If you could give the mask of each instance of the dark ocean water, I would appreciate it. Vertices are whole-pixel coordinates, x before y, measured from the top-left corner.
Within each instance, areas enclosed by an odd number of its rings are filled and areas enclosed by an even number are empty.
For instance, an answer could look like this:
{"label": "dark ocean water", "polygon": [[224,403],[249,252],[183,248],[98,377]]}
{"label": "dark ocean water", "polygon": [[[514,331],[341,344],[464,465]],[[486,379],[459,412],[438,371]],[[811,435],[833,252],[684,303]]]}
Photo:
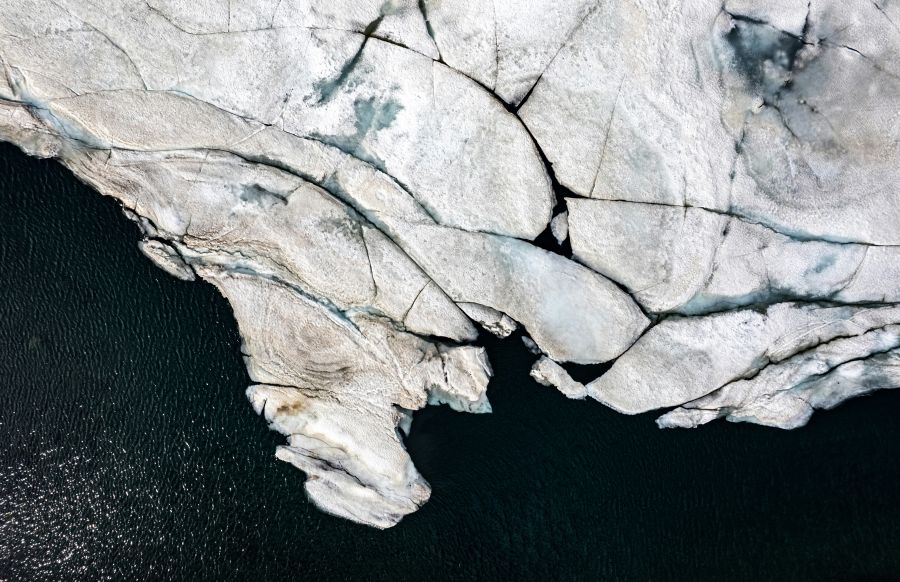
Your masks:
{"label": "dark ocean water", "polygon": [[416,414],[407,448],[433,488],[432,502],[391,530],[377,531],[321,514],[304,498],[301,473],[272,456],[281,439],[254,414],[242,393],[249,382],[240,357],[238,331],[225,301],[209,284],[180,282],[154,267],[137,250],[138,230],[121,215],[116,201],[98,196],[54,162],[33,160],[2,144],[0,160],[0,580],[601,580],[744,580],[900,579],[900,393],[880,393],[815,416],[807,428],[791,432],[719,422],[695,431],[658,431],[651,415],[625,417],[592,402],[573,402],[527,378],[532,357],[517,338],[502,342],[484,338],[497,375],[488,390],[495,414],[477,417],[432,407]]}

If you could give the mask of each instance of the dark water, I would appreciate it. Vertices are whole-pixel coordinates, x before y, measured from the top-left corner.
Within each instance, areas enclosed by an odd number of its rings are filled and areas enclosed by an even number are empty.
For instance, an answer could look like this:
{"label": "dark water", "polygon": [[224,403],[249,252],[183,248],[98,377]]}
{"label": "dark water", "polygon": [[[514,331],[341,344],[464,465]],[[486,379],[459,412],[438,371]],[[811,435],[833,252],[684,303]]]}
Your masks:
{"label": "dark water", "polygon": [[433,407],[417,414],[408,445],[417,466],[434,487],[432,502],[390,531],[377,531],[318,513],[304,498],[300,473],[272,456],[282,437],[267,430],[242,396],[248,381],[240,356],[238,333],[226,303],[208,284],[179,282],[151,265],[136,249],[137,229],[120,214],[116,203],[89,190],[54,162],[32,160],[5,144],[0,155],[0,580],[471,580],[724,579],[743,580],[900,579],[900,393],[880,393],[815,416],[809,427],[793,432],[718,423],[693,431],[659,431],[650,416],[624,417],[592,402],[573,402],[528,380],[529,356],[519,341],[486,341],[497,375],[489,391],[495,414],[476,417]]}

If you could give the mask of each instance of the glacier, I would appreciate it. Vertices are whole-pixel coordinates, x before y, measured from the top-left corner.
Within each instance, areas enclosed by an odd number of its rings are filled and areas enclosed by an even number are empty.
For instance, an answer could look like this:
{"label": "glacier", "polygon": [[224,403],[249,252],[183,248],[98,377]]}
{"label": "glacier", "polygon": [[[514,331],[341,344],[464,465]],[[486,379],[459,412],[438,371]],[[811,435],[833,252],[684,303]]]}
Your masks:
{"label": "glacier", "polygon": [[[308,497],[324,511],[377,528],[391,527],[426,502],[432,492],[403,447],[414,411],[432,403],[471,413],[488,413],[491,365],[478,341],[479,328],[505,338],[519,326],[536,357],[532,377],[574,399],[589,397],[627,415],[663,409],[659,427],[696,427],[716,419],[793,429],[851,397],[900,385],[900,3],[891,0],[559,1],[309,0],[0,0],[0,137],[34,156],[56,159],[99,193],[116,198],[144,235],[138,246],[150,260],[176,278],[208,281],[226,297],[239,324],[252,408],[287,439],[275,456],[303,470]],[[610,363],[612,368],[587,384],[572,379],[565,365]]]}

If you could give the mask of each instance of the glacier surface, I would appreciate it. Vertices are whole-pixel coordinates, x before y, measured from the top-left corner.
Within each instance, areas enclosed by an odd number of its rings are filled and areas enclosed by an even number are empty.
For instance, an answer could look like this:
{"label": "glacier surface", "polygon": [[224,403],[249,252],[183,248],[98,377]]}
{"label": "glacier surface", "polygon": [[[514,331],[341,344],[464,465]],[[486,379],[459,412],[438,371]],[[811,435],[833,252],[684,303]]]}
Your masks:
{"label": "glacier surface", "polygon": [[[415,409],[443,403],[463,412],[487,413],[491,366],[477,340],[479,327],[504,338],[520,326],[537,358],[531,376],[573,398],[591,397],[627,415],[665,408],[660,427],[695,427],[719,418],[792,429],[848,398],[900,385],[900,2],[889,0],[562,1],[306,0],[0,0],[0,138],[35,156],[56,158],[96,191],[116,198],[145,235],[139,248],[173,277],[208,280],[229,300],[241,331],[252,408],[288,440],[275,455],[304,471],[310,500],[329,513],[377,527],[390,527],[427,501],[431,490],[402,445]],[[586,384],[571,379],[565,364],[613,363],[609,371]]]}

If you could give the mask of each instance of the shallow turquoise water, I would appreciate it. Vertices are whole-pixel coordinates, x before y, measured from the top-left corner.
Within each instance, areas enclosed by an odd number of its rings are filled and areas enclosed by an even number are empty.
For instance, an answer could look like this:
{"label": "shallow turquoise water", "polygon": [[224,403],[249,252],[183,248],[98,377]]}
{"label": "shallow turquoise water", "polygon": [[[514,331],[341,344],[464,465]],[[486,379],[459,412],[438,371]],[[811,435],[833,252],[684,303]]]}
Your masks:
{"label": "shallow turquoise water", "polygon": [[504,342],[483,338],[497,374],[489,390],[495,414],[475,417],[436,407],[417,413],[407,448],[434,489],[431,502],[390,531],[376,531],[321,514],[305,500],[300,472],[273,458],[282,437],[269,431],[243,397],[248,380],[239,353],[239,336],[226,302],[209,284],[180,282],[156,268],[137,251],[138,230],[120,214],[117,203],[90,191],[55,162],[31,160],[9,145],[0,146],[0,452],[0,580],[595,580],[599,579],[744,580],[900,579],[900,393],[880,393],[815,416],[808,427],[794,432],[719,423],[693,431],[658,431],[651,415],[625,418],[593,402],[572,402],[527,377],[532,357],[517,338]]}

